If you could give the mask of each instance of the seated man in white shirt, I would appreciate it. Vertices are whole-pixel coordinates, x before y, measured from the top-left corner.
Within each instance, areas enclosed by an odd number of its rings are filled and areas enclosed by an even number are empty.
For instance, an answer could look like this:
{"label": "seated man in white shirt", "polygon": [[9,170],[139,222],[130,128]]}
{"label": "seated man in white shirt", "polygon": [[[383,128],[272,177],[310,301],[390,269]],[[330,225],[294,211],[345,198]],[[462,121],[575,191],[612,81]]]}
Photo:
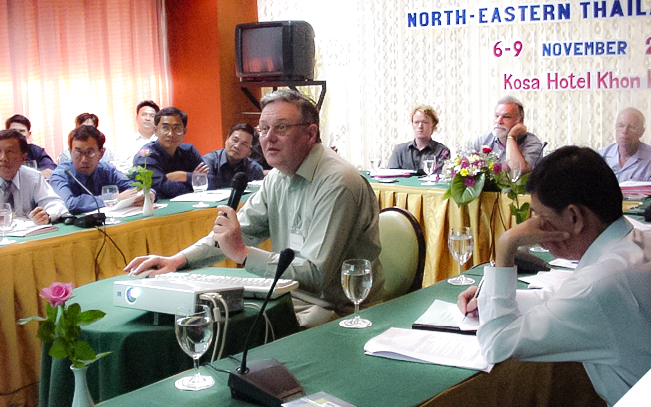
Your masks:
{"label": "seated man in white shirt", "polygon": [[630,107],[620,111],[616,119],[615,130],[615,142],[599,151],[599,152],[615,174],[619,182],[630,181],[651,181],[651,146],[640,141],[645,131],[645,117],[639,110]]}
{"label": "seated man in white shirt", "polygon": [[[651,367],[651,263],[647,263],[642,248],[633,241],[632,225],[622,216],[622,194],[615,175],[595,150],[566,145],[544,158],[532,171],[527,183],[527,191],[531,193],[531,206],[535,216],[505,232],[498,240],[494,267],[485,267],[484,283],[477,299],[473,297],[478,288],[472,287],[459,295],[458,304],[462,312],[479,312],[480,326],[477,333],[482,352],[490,364],[512,358],[527,361],[559,362],[574,361],[582,363],[597,393],[612,407]],[[519,246],[529,246],[537,243],[548,249],[555,257],[579,261],[577,269],[560,286],[544,290],[517,290],[517,269],[514,265],[514,256]]]}
{"label": "seated man in white shirt", "polygon": [[36,224],[45,224],[56,221],[60,216],[68,212],[63,201],[53,190],[39,171],[22,165],[28,155],[28,144],[26,138],[18,131],[14,129],[0,131],[0,176],[2,183],[0,190],[0,202],[11,204],[16,216],[29,218]]}
{"label": "seated man in white shirt", "polygon": [[121,143],[117,155],[118,163],[117,168],[125,173],[134,166],[133,162],[135,157],[143,147],[147,143],[158,140],[154,130],[154,119],[156,115],[160,110],[159,106],[151,100],[144,100],[139,103],[136,108],[136,121],[137,131]]}

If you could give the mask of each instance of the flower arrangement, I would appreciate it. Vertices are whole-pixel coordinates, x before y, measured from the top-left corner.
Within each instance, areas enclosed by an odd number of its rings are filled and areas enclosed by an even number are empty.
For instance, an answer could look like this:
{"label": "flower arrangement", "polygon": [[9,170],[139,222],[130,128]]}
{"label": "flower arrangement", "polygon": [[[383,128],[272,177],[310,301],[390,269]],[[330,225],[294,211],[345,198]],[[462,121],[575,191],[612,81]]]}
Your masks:
{"label": "flower arrangement", "polygon": [[139,155],[144,158],[144,166],[138,166],[131,168],[127,174],[130,179],[135,177],[135,181],[133,181],[132,186],[136,187],[138,191],[142,190],[143,188],[147,191],[151,190],[152,183],[152,179],[153,171],[147,169],[147,157],[151,154],[151,150],[147,148],[144,148],[139,151]]}
{"label": "flower arrangement", "polygon": [[464,152],[450,160],[445,171],[447,177],[451,180],[450,184],[442,199],[452,198],[459,207],[466,205],[478,198],[483,190],[506,193],[513,202],[510,205],[511,214],[516,217],[517,224],[525,220],[529,210],[529,204],[525,203],[520,207],[517,195],[525,192],[525,186],[528,174],[511,180],[510,170],[506,164],[501,163],[497,154],[489,147],[483,146],[481,151]]}
{"label": "flower arrangement", "polygon": [[74,368],[83,368],[112,352],[96,353],[89,344],[78,339],[81,332],[81,326],[89,325],[104,317],[105,313],[99,310],[89,310],[82,312],[79,304],[75,303],[69,305],[65,304],[72,296],[72,283],[66,283],[54,282],[48,287],[42,289],[39,296],[47,300],[47,317],[34,316],[18,320],[19,325],[24,325],[32,321],[41,322],[37,335],[44,343],[53,343],[48,354],[53,357],[60,359],[69,358]]}

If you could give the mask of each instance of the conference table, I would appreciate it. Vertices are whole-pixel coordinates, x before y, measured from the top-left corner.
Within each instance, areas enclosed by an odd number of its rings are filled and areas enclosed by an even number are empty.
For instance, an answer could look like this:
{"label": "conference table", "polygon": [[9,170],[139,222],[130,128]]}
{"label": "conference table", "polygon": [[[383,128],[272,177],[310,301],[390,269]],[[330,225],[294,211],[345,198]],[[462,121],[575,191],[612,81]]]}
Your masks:
{"label": "conference table", "polygon": [[[464,288],[442,282],[361,311],[361,316],[372,321],[373,325],[365,329],[347,329],[340,327],[336,321],[291,335],[251,350],[248,355],[248,360],[275,358],[289,369],[301,384],[308,395],[323,391],[356,406],[391,407],[424,405],[431,406],[452,406],[471,405],[494,406],[512,405],[516,406],[557,405],[587,406],[604,405],[594,391],[580,363],[530,363],[506,361],[495,366],[490,374],[473,370],[439,365],[401,361],[365,355],[363,349],[366,342],[391,327],[410,328],[412,323],[430,306],[434,299],[456,302],[456,297]],[[201,372],[214,378],[216,383],[212,388],[196,392],[181,391],[175,388],[174,381],[191,373],[185,372],[98,404],[103,407],[182,406],[213,405],[226,406],[251,406],[246,402],[232,399],[227,384],[228,374],[203,366]],[[240,355],[211,363],[214,368],[230,371],[237,367]],[[483,266],[470,269],[467,273],[479,281],[483,274]]]}
{"label": "conference table", "polygon": [[[93,324],[83,327],[80,339],[86,341],[97,353],[113,352],[90,366],[86,376],[92,397],[96,402],[109,399],[139,388],[191,368],[191,358],[182,351],[176,340],[173,315],[150,312],[133,308],[127,308],[113,305],[113,282],[118,281],[134,281],[134,277],[120,276],[94,282],[75,289],[73,301],[81,305],[82,310],[97,309],[104,311],[106,316]],[[39,391],[39,406],[69,406],[73,400],[74,380],[69,361],[51,358],[47,353],[48,345],[43,350]],[[262,300],[245,298],[245,310],[230,314],[223,351],[225,356],[242,352],[245,340]],[[268,341],[299,332],[299,325],[294,313],[291,296],[287,294],[269,302],[265,312],[271,324]],[[203,274],[249,277],[255,276],[239,268],[205,268],[192,271]],[[263,319],[249,341],[252,347],[265,343],[266,332]],[[201,360],[209,360],[212,354],[212,347]]]}
{"label": "conference table", "polygon": [[[443,199],[443,195],[448,187],[448,183],[438,183],[432,186],[423,185],[423,181],[415,176],[409,177],[394,177],[395,182],[387,183],[382,178],[372,179],[363,171],[377,196],[380,208],[396,206],[406,209],[413,214],[423,228],[426,245],[426,255],[423,282],[425,287],[458,274],[460,269],[450,254],[447,245],[447,239],[450,227],[471,226],[474,236],[474,248],[472,257],[466,265],[468,267],[488,262],[493,256],[495,242],[503,232],[511,227],[516,220],[510,216],[509,205],[511,201],[506,194],[494,192],[483,192],[478,199],[459,209],[453,200]],[[518,197],[520,204],[530,201],[530,195],[522,195]]]}
{"label": "conference table", "polygon": [[198,210],[192,207],[195,202],[181,202],[159,201],[168,206],[155,209],[153,217],[145,218],[139,215],[123,219],[122,223],[106,227],[106,240],[103,233],[95,229],[81,229],[72,225],[56,224],[59,230],[26,238],[15,238],[16,244],[0,247],[0,311],[2,315],[0,326],[0,406],[19,405],[36,405],[41,355],[41,341],[36,337],[38,324],[33,323],[18,327],[17,322],[20,318],[35,315],[45,315],[45,303],[38,295],[41,289],[56,281],[73,283],[75,288],[98,280],[123,274],[124,263],[137,256],[153,253],[164,255],[171,255],[193,243],[211,230],[216,215],[213,202],[210,208]]}

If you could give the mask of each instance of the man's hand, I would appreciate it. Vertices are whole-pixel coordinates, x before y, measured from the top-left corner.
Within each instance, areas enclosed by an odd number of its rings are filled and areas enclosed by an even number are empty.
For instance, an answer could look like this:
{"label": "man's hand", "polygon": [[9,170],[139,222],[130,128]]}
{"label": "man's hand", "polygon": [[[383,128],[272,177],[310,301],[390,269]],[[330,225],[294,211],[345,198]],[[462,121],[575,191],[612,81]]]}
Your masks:
{"label": "man's hand", "polygon": [[136,193],[138,192],[136,188],[131,188],[124,191],[119,194],[119,200],[121,201],[132,197],[138,194]]}
{"label": "man's hand", "polygon": [[184,255],[179,253],[173,256],[167,257],[154,255],[135,257],[123,270],[131,275],[137,275],[149,272],[148,275],[151,276],[175,271],[184,264],[186,260]]}
{"label": "man's hand", "polygon": [[507,135],[513,137],[516,141],[527,133],[527,129],[523,123],[516,123],[510,130]]}
{"label": "man's hand", "polygon": [[[141,195],[136,197],[132,206],[136,206],[140,207],[143,206],[144,202],[144,194]],[[151,190],[149,190],[149,196],[152,202],[156,201],[155,200],[155,193]]]}
{"label": "man's hand", "polygon": [[166,174],[166,178],[170,181],[177,182],[186,182],[188,178],[187,172],[183,171],[175,171]]}
{"label": "man's hand", "polygon": [[47,224],[50,222],[50,218],[46,211],[41,207],[37,207],[28,214],[28,218],[33,221],[36,225],[42,225]]}
{"label": "man's hand", "polygon": [[474,296],[478,288],[477,286],[472,286],[467,289],[458,295],[457,305],[460,311],[465,315],[469,315],[476,316],[477,312],[477,300]]}
{"label": "man's hand", "polygon": [[248,248],[243,241],[241,234],[240,225],[235,210],[225,205],[221,205],[217,207],[219,211],[213,227],[213,239],[218,243],[220,248],[225,255],[239,264],[242,264],[248,255]]}
{"label": "man's hand", "polygon": [[496,257],[495,262],[497,267],[512,267],[514,264],[514,258],[519,246],[529,246],[535,244],[540,244],[544,247],[545,243],[552,244],[560,243],[571,236],[568,232],[554,230],[550,229],[550,225],[537,215],[508,230],[500,236],[496,249]]}
{"label": "man's hand", "polygon": [[193,172],[205,173],[207,174],[209,173],[209,169],[208,165],[203,162],[200,162]]}
{"label": "man's hand", "polygon": [[50,177],[53,171],[52,169],[47,168],[40,171],[42,175],[46,180],[50,179]]}

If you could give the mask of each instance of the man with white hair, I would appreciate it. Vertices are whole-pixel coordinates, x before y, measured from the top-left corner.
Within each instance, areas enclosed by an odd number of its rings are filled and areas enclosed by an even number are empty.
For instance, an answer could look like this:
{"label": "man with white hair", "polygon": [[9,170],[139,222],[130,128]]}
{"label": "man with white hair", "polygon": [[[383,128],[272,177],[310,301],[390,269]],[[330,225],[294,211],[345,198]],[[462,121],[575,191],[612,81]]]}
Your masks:
{"label": "man with white hair", "polygon": [[637,109],[630,107],[620,111],[616,119],[615,130],[616,128],[615,139],[616,142],[598,151],[616,175],[619,182],[628,181],[651,181],[651,146],[640,141],[641,138],[645,131],[645,116]]}
{"label": "man with white hair", "polygon": [[475,151],[481,151],[482,146],[488,146],[504,161],[512,168],[519,168],[523,174],[531,171],[541,157],[543,146],[538,137],[528,131],[524,124],[524,107],[519,100],[511,96],[506,96],[499,100],[495,108],[493,130],[488,133],[477,138],[469,143],[466,148]]}

